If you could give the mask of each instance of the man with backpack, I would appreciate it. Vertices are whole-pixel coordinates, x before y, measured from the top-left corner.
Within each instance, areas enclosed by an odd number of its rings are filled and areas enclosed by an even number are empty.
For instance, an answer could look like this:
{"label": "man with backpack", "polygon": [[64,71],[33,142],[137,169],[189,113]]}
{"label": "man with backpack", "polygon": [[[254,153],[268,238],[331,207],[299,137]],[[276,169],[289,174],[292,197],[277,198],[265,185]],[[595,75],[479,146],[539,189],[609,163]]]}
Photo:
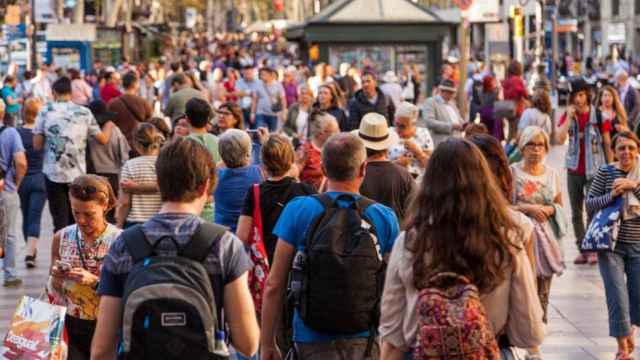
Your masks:
{"label": "man with backpack", "polygon": [[324,195],[299,197],[289,202],[280,217],[273,232],[278,238],[274,259],[264,294],[262,320],[261,359],[279,359],[275,336],[288,279],[290,278],[288,298],[292,301],[295,309],[293,324],[294,351],[299,359],[379,359],[379,349],[375,339],[379,313],[379,304],[384,277],[385,257],[391,250],[399,231],[397,218],[391,209],[361,196],[358,192],[365,175],[366,163],[365,146],[355,134],[341,133],[331,137],[324,146],[322,153],[322,170],[327,179],[327,191]]}
{"label": "man with backpack", "polygon": [[230,330],[231,342],[238,353],[248,356],[255,354],[259,340],[259,330],[251,297],[248,287],[247,272],[253,266],[240,240],[221,226],[204,222],[199,216],[215,184],[215,165],[208,150],[196,141],[188,138],[180,138],[162,148],[155,167],[163,203],[160,212],[145,223],[126,230],[112,245],[104,261],[98,289],[101,298],[97,326],[92,345],[92,359],[131,359],[225,359],[229,356],[226,345],[225,322]]}

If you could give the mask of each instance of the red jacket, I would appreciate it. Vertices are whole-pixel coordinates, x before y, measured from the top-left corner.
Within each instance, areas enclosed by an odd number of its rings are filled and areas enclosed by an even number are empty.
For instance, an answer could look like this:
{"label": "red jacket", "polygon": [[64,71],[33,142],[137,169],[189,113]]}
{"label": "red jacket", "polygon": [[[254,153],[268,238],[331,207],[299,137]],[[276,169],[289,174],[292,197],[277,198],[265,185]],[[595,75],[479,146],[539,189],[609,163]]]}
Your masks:
{"label": "red jacket", "polygon": [[502,81],[503,93],[505,100],[513,100],[516,104],[516,111],[518,118],[525,109],[526,105],[525,101],[528,97],[526,86],[522,78],[518,76],[512,76],[507,79]]}

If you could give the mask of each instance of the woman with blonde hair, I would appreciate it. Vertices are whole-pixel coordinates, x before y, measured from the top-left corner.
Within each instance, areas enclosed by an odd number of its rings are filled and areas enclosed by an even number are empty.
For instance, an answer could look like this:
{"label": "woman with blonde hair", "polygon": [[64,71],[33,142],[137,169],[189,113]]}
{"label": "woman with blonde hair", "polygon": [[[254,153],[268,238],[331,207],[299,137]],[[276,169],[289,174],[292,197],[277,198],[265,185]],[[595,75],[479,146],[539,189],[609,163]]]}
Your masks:
{"label": "woman with blonde hair", "polygon": [[596,105],[602,122],[609,122],[611,126],[611,133],[610,135],[612,139],[618,132],[629,130],[628,119],[626,111],[618,93],[614,87],[607,85],[601,89],[598,95]]}

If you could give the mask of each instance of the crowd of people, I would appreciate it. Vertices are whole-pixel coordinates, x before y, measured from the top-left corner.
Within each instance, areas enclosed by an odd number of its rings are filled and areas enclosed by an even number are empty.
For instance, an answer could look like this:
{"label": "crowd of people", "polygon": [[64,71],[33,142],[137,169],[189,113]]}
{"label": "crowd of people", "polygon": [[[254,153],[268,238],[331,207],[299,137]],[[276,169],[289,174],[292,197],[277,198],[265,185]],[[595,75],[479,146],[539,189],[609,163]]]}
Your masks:
{"label": "crowd of people", "polygon": [[[568,190],[572,223],[579,254],[573,263],[598,265],[605,284],[611,336],[618,340],[617,359],[629,359],[635,345],[635,326],[640,326],[640,279],[635,274],[640,228],[633,204],[640,204],[637,123],[634,113],[640,99],[622,69],[616,74],[617,85],[595,88],[582,77],[571,80],[569,105],[556,126],[552,112],[549,82],[540,71],[526,81],[522,64],[512,62],[502,82],[488,69],[474,68],[464,90],[469,100],[468,116],[456,103],[460,83],[455,64],[446,63],[434,91],[422,93],[421,77],[414,66],[407,66],[400,76],[342,63],[337,74],[329,64],[316,64],[314,75],[278,43],[248,49],[233,42],[210,45],[195,37],[177,53],[159,61],[133,65],[125,62],[116,68],[98,63],[83,76],[78,70],[56,71],[44,63],[34,78],[6,76],[1,92],[0,165],[2,180],[0,241],[5,287],[19,287],[23,281],[16,274],[18,237],[25,237],[25,267],[48,266],[51,272],[45,288],[51,303],[66,306],[69,359],[160,358],[232,356],[244,358],[281,359],[288,353],[296,359],[364,359],[445,358],[457,352],[483,358],[513,359],[513,347],[526,349],[528,360],[540,359],[552,280],[566,269],[561,245],[569,227],[561,194]],[[580,250],[587,229],[584,217],[610,206],[619,195],[627,199],[630,215],[621,221],[616,250],[594,253]],[[50,265],[38,262],[39,225],[47,201],[54,226]],[[567,142],[568,188],[562,186],[559,171],[544,162],[553,142]],[[453,342],[438,335],[457,326],[471,329]],[[22,235],[16,226],[22,213]]]}

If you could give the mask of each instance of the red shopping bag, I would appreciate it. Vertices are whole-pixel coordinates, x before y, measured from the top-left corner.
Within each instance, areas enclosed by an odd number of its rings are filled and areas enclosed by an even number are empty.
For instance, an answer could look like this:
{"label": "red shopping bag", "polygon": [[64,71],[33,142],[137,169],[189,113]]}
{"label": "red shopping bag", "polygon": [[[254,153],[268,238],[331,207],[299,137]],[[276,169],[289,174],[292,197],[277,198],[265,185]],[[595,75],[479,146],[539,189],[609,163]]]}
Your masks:
{"label": "red shopping bag", "polygon": [[261,314],[264,288],[269,270],[269,265],[263,239],[263,230],[260,203],[260,195],[259,184],[254,184],[252,190],[254,199],[253,222],[254,225],[251,232],[249,249],[251,259],[254,265],[248,276],[249,286],[258,318],[261,319]]}

